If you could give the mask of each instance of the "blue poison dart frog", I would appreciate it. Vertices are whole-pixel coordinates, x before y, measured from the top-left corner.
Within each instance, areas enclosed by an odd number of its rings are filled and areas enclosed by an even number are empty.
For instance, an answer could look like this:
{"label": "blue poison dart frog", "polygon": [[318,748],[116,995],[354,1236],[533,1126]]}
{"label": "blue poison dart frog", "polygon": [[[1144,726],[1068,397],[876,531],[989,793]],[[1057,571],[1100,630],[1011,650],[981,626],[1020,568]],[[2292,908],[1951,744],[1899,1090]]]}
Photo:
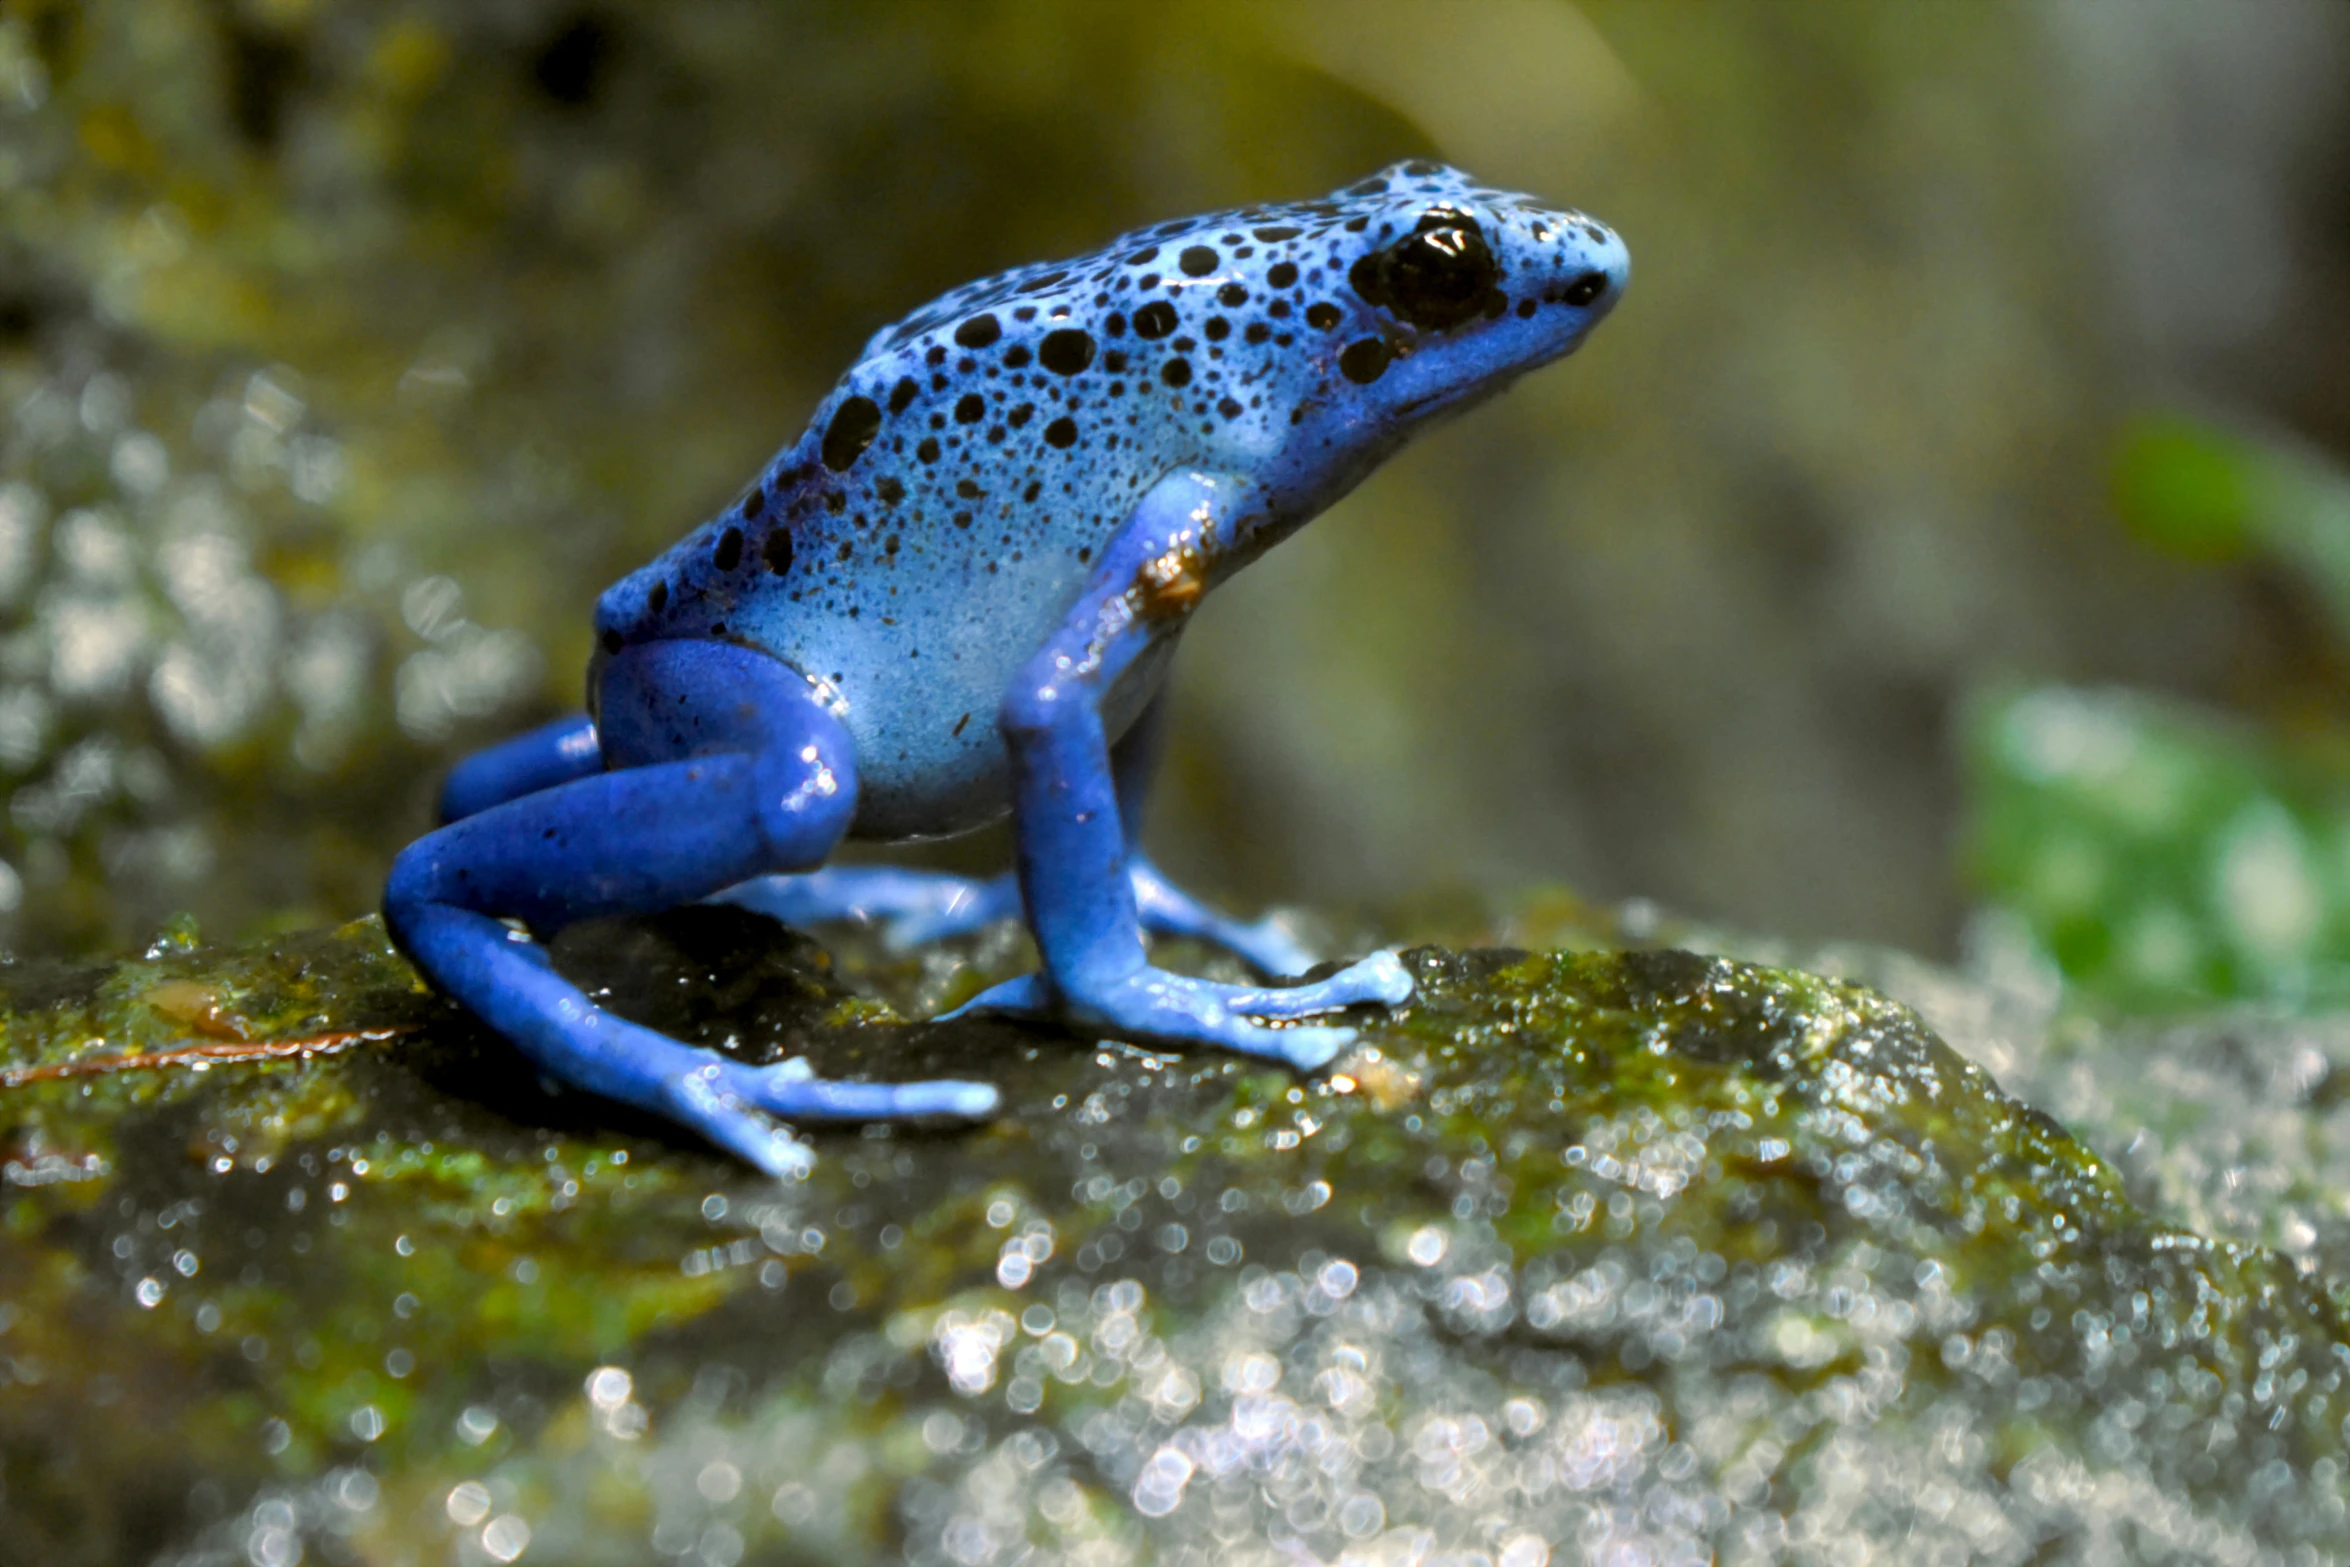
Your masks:
{"label": "blue poison dart frog", "polygon": [[[1224,945],[1268,975],[1297,975],[1312,958],[1275,923],[1239,923],[1169,884],[1136,843],[1169,660],[1204,594],[1343,495],[1418,429],[1573,351],[1615,304],[1629,276],[1626,248],[1604,225],[1429,162],[1406,162],[1317,200],[1198,216],[1129,233],[1088,256],[1024,267],[961,287],[873,337],[808,425],[734,504],[600,598],[588,709],[466,759],[446,781],[439,827],[397,858],[384,899],[390,933],[426,974],[559,1082],[669,1116],[771,1173],[804,1169],[808,1150],[776,1120],[989,1115],[998,1092],[980,1082],[851,1083],[816,1080],[803,1059],[754,1068],[690,1047],[605,1011],[555,972],[536,938],[579,920],[717,898],[797,923],[862,916],[907,944],[1025,913],[1042,970],[984,992],[963,1010],[1050,1016],[1080,1028],[1321,1066],[1354,1037],[1348,1028],[1300,1020],[1410,998],[1413,980],[1391,951],[1309,983],[1236,988],[1151,967],[1145,935],[1182,934]],[[821,867],[844,836],[897,841],[963,832],[1011,812],[1017,872],[989,882],[882,867]]]}

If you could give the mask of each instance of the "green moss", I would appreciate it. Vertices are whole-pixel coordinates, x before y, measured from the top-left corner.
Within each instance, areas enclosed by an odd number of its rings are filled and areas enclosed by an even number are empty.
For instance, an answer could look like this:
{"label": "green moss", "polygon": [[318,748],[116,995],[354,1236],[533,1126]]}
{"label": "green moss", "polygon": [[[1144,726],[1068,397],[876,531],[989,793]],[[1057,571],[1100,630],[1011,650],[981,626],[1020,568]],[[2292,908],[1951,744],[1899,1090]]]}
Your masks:
{"label": "green moss", "polygon": [[[567,934],[560,961],[649,1022],[760,1059],[806,1053],[821,1071],[984,1074],[1005,1086],[1007,1112],[987,1126],[821,1132],[812,1176],[780,1187],[611,1107],[545,1091],[506,1048],[419,994],[371,921],[268,949],[167,948],[104,972],[52,976],[8,1015],[10,1064],[167,1037],[151,1002],[162,985],[205,986],[266,1027],[418,1026],[400,1040],[302,1064],[33,1085],[0,1099],[18,1146],[96,1151],[74,1178],[32,1185],[39,1162],[11,1164],[0,1353],[37,1369],[39,1399],[0,1405],[10,1509],[86,1545],[91,1489],[124,1486],[186,1538],[198,1475],[232,1498],[291,1481],[317,1502],[302,1527],[388,1556],[440,1550],[468,1476],[529,1527],[557,1560],[628,1560],[681,1518],[825,1555],[946,1537],[957,1496],[988,1495],[1022,1539],[1178,1546],[1238,1517],[1283,1517],[1306,1484],[1332,1555],[1376,1495],[1384,1522],[1469,1539],[1475,1513],[1436,1471],[1464,1464],[1537,1533],[1568,1503],[1704,1481],[1746,1511],[1841,1506],[1828,1452],[1887,1477],[1923,1466],[2011,1505],[2050,1454],[2157,1489],[2202,1522],[2284,1541],[2328,1515],[2253,1508],[2255,1475],[2317,1492],[2342,1470],[2342,1287],[2271,1252],[2205,1241],[2133,1207],[2113,1169],[1873,991],[1815,976],[1669,952],[1412,952],[1420,996],[1321,1079],[1006,1025],[907,1023],[941,976],[846,941],[838,959],[739,910],[701,909]],[[1288,1492],[1247,1464],[1209,1485],[1238,1442],[1277,1467],[1316,1431],[1354,1443],[1347,1464]],[[1572,1460],[1599,1420],[1625,1443],[1582,1489],[1531,1477]],[[377,1488],[367,1508],[329,1502],[356,1465]],[[67,1404],[73,1478],[48,1465]],[[968,949],[949,988],[993,976]],[[2111,1424],[2129,1407],[2159,1442]]]}

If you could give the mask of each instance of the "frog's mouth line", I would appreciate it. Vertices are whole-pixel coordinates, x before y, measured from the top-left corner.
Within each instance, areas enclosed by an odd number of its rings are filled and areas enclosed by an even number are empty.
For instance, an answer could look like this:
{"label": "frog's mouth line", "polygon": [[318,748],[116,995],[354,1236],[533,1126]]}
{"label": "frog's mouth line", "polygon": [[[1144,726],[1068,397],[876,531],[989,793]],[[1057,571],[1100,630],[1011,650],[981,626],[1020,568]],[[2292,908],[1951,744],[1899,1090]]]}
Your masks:
{"label": "frog's mouth line", "polygon": [[[1507,389],[1525,374],[1574,353],[1588,337],[1597,317],[1584,320],[1578,329],[1530,352],[1509,346],[1513,340],[1522,345],[1528,332],[1541,330],[1538,322],[1511,315],[1498,320],[1475,322],[1458,330],[1461,337],[1481,330],[1502,334],[1503,346],[1481,355],[1470,349],[1471,354],[1503,369],[1470,369],[1457,380],[1389,403],[1390,417],[1408,421],[1457,412],[1478,405]],[[1383,334],[1392,358],[1386,374],[1408,383],[1417,371],[1447,356],[1415,358],[1419,351],[1452,334],[1416,331],[1404,323],[1395,323]]]}
{"label": "frog's mouth line", "polygon": [[[1418,420],[1437,413],[1446,413],[1472,406],[1497,393],[1516,379],[1515,373],[1504,376],[1470,375],[1453,384],[1439,385],[1434,389],[1391,404],[1391,416],[1403,420]],[[1390,338],[1393,359],[1388,373],[1407,378],[1412,372],[1411,358],[1430,335],[1404,328]]]}
{"label": "frog's mouth line", "polygon": [[1482,402],[1513,385],[1518,376],[1486,378],[1454,389],[1429,393],[1396,405],[1396,416],[1406,419],[1417,419],[1436,413],[1457,412]]}

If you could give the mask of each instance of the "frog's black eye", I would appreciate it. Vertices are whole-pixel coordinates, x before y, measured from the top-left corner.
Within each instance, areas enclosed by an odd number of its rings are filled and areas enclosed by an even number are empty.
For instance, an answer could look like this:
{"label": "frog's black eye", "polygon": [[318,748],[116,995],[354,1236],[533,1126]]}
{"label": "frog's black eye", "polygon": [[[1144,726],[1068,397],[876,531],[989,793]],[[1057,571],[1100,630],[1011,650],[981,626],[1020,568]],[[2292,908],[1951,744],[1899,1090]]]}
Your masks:
{"label": "frog's black eye", "polygon": [[1501,271],[1474,218],[1457,211],[1430,212],[1414,233],[1358,261],[1350,271],[1350,283],[1367,302],[1385,307],[1408,324],[1431,329],[1443,329],[1459,325],[1484,311]]}
{"label": "frog's black eye", "polygon": [[1608,286],[1608,278],[1603,272],[1589,271],[1576,276],[1564,289],[1561,296],[1567,304],[1577,307],[1588,306],[1604,294]]}

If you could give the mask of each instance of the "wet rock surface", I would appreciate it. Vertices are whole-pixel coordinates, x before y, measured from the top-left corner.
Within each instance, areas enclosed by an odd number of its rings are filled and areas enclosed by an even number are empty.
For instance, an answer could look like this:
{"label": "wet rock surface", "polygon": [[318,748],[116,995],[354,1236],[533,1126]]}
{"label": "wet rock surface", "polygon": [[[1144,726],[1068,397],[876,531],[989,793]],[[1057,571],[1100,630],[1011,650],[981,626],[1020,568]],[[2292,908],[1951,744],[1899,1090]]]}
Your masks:
{"label": "wet rock surface", "polygon": [[[2259,1114],[2229,1109],[2209,1039],[2125,1038],[2033,1010],[2025,991],[1885,957],[1845,962],[1918,1001],[1976,1056],[2045,1091],[2103,1144],[2116,1083],[2131,1115],[2178,1091],[2159,1149],[2117,1141],[2110,1164],[1875,990],[1812,974],[1669,951],[1413,950],[1421,995],[1321,1078],[1000,1023],[912,1023],[1023,961],[1015,936],[894,960],[851,931],[824,945],[737,910],[696,909],[569,933],[560,960],[632,1016],[757,1060],[803,1055],[827,1075],[987,1075],[1009,1107],[988,1125],[814,1131],[814,1173],[780,1186],[607,1105],[548,1090],[513,1052],[422,991],[372,922],[232,951],[172,939],[113,969],[2,968],[11,1070],[211,1041],[336,1037],[334,1054],[30,1081],[0,1093],[0,1477],[7,1530],[43,1561],[1190,1561],[1977,1561],[2306,1559],[2341,1550],[2349,1304],[2322,1220],[2333,1166],[2321,1065],[2236,1090]],[[2303,1155],[2284,1230],[2193,1194],[2269,1179],[2297,1115]]]}

